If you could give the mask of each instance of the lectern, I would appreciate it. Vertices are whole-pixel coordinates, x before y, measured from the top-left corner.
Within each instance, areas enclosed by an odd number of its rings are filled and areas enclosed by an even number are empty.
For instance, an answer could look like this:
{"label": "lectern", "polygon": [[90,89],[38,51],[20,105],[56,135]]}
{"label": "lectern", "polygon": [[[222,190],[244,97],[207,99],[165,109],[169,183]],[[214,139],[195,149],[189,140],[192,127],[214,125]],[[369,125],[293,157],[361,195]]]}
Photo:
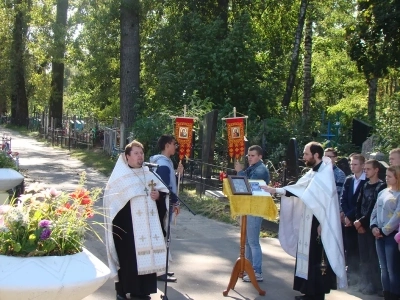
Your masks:
{"label": "lectern", "polygon": [[260,295],[264,296],[266,292],[260,288],[256,280],[254,271],[251,262],[245,258],[246,231],[247,223],[247,215],[258,216],[271,220],[275,220],[277,216],[277,208],[271,196],[262,196],[240,195],[233,195],[228,179],[224,179],[223,184],[223,191],[229,200],[232,217],[241,216],[240,254],[233,268],[227,289],[223,291],[223,295],[227,296],[230,289],[234,289],[238,279],[243,277],[243,271],[248,274],[252,284],[256,288]]}

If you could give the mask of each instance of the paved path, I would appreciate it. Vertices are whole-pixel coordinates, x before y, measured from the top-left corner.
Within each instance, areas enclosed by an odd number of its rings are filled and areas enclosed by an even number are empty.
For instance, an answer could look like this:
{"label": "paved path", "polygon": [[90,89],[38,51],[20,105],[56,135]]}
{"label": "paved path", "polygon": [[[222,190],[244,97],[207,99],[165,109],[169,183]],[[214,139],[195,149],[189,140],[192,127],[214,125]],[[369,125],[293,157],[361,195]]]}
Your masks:
{"label": "paved path", "polygon": [[[173,261],[170,267],[176,274],[179,281],[168,285],[168,299],[173,300],[210,300],[227,299],[248,300],[252,299],[279,300],[292,300],[298,293],[292,290],[294,259],[284,252],[276,239],[266,238],[261,239],[263,255],[263,271],[264,281],[259,285],[268,292],[265,297],[259,295],[251,284],[238,281],[235,290],[230,291],[228,297],[223,297],[222,292],[227,286],[234,263],[238,256],[239,250],[239,228],[234,226],[208,219],[199,215],[193,216],[187,211],[183,211],[179,217],[176,225],[172,226],[172,242],[171,246]],[[27,182],[38,180],[56,187],[71,190],[75,187],[79,179],[79,175],[84,169],[87,173],[88,187],[104,187],[107,179],[95,170],[89,167],[85,167],[81,162],[71,157],[66,150],[50,148],[35,140],[18,134],[0,126],[0,136],[4,133],[10,133],[12,137],[12,150],[20,152],[20,167],[25,172]],[[372,296],[368,297],[356,292],[353,288],[346,291],[334,291],[325,298],[329,300],[354,300],[359,299],[370,300],[382,298]],[[115,294],[113,280],[109,280],[97,291],[83,300],[108,300],[115,299]],[[85,246],[105,263],[106,258],[104,245],[93,237],[89,237]],[[152,299],[159,299],[165,286],[160,281],[158,294],[152,295]],[[103,230],[98,228],[99,235],[104,236]],[[102,217],[97,219],[102,222]]]}

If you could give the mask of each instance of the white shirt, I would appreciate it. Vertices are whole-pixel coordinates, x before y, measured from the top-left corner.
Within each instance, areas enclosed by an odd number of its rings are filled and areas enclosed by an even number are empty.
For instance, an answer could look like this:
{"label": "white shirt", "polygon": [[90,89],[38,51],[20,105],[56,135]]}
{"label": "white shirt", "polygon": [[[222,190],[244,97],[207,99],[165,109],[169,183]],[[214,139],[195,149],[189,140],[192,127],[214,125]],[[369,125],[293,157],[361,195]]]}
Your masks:
{"label": "white shirt", "polygon": [[353,195],[356,190],[358,186],[361,181],[362,180],[366,180],[366,176],[364,172],[362,172],[362,173],[358,179],[357,179],[355,175],[354,174],[353,189]]}

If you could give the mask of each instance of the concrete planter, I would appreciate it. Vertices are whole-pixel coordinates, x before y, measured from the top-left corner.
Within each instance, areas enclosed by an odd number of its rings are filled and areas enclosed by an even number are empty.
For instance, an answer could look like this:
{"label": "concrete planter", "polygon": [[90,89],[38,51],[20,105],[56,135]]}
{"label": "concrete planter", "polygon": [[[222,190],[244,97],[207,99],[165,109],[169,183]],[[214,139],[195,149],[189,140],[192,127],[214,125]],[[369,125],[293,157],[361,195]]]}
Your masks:
{"label": "concrete planter", "polygon": [[16,257],[0,255],[0,300],[27,300],[31,299],[50,300],[80,300],[91,294],[104,284],[109,277],[110,271],[107,266],[91,253],[85,249],[81,252],[73,255],[59,256],[35,257]]}
{"label": "concrete planter", "polygon": [[23,175],[16,171],[12,169],[6,168],[0,168],[0,191],[5,191],[10,189],[13,188],[21,183],[24,179]]}

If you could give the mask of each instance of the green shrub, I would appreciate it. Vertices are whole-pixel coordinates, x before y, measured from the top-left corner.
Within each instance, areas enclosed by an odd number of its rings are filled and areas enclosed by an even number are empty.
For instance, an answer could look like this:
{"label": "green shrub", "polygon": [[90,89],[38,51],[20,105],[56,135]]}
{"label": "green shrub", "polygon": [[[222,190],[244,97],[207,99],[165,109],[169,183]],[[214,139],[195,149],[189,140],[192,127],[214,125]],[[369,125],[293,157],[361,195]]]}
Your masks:
{"label": "green shrub", "polygon": [[17,168],[14,162],[5,152],[1,151],[0,152],[0,168],[10,168],[16,170],[17,170]]}

